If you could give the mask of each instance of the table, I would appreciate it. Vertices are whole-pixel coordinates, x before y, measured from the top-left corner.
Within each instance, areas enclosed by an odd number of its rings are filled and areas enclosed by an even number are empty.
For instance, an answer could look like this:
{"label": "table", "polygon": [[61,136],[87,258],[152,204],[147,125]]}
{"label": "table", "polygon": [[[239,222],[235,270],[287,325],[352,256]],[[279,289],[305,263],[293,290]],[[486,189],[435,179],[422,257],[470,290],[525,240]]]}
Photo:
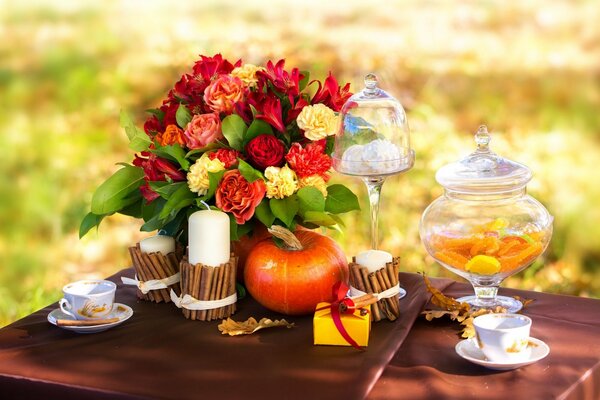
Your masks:
{"label": "table", "polygon": [[[513,398],[600,398],[600,300],[501,289],[505,293],[536,299],[524,312],[533,318],[532,335],[545,341],[551,346],[551,354],[541,362],[515,371],[495,372],[469,363],[455,355],[454,346],[459,341],[455,324],[445,321],[426,322],[418,315],[429,299],[422,278],[415,274],[401,274],[402,285],[408,290],[408,296],[401,301],[402,318],[394,324],[386,321],[374,324],[368,349],[360,352],[350,347],[312,346],[312,317],[287,317],[298,326],[292,329],[276,328],[241,337],[221,336],[217,329],[218,322],[189,321],[171,304],[157,304],[136,300],[134,287],[120,285],[120,275],[133,276],[133,270],[127,269],[110,278],[119,284],[116,301],[131,305],[135,316],[120,326],[99,334],[81,335],[60,329],[49,324],[45,317],[57,304],[51,305],[0,330],[0,393],[3,398],[122,399],[148,398],[291,399],[324,399]],[[236,321],[250,316],[276,318],[283,317],[267,311],[250,299],[240,300]],[[435,285],[454,297],[471,291],[467,285],[447,280],[434,280]]]}

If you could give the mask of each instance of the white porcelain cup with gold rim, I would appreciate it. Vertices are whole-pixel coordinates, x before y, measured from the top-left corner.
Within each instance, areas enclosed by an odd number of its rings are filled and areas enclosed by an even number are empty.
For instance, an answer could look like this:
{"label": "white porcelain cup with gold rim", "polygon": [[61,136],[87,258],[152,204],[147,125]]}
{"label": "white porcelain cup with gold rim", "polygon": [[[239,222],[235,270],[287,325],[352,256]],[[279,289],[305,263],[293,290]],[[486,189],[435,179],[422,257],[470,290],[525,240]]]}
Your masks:
{"label": "white porcelain cup with gold rim", "polygon": [[64,313],[78,320],[85,320],[103,318],[112,311],[116,289],[116,284],[107,280],[98,280],[88,279],[67,284],[63,288],[64,297],[59,302],[59,306]]}
{"label": "white porcelain cup with gold rim", "polygon": [[499,314],[487,314],[476,317],[473,321],[478,345],[488,360],[500,363],[505,363],[520,362],[526,360],[530,357],[531,351],[529,344],[530,330],[532,322],[531,318],[523,315],[517,314],[497,313]]}

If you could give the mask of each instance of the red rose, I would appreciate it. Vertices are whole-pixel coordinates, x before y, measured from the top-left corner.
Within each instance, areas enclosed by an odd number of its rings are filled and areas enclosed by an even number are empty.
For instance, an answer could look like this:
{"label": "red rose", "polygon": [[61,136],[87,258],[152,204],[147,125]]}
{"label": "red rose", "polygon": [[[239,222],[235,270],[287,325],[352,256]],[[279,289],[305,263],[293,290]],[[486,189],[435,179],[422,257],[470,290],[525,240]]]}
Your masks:
{"label": "red rose", "polygon": [[148,183],[150,181],[166,181],[168,177],[172,181],[182,181],[186,180],[186,176],[184,172],[180,171],[177,166],[166,160],[161,158],[150,152],[142,152],[136,155],[132,165],[142,168],[145,174],[144,178],[146,183],[139,188],[144,198],[150,203],[159,196],[150,187]]}
{"label": "red rose", "polygon": [[330,157],[325,152],[324,140],[307,144],[304,148],[298,143],[293,143],[288,153],[285,157],[289,166],[293,169],[297,176],[301,178],[313,175],[319,175],[327,181],[330,177],[326,174],[331,167],[332,162]]}
{"label": "red rose", "polygon": [[255,209],[265,196],[266,188],[264,181],[259,179],[250,184],[240,173],[238,169],[228,171],[224,174],[215,194],[217,208],[218,207],[225,212],[231,212],[238,224],[243,224],[253,217]]}
{"label": "red rose", "polygon": [[274,136],[269,134],[263,134],[254,138],[246,145],[245,150],[250,164],[259,169],[263,170],[270,166],[279,166],[283,165],[285,149],[283,143]]}
{"label": "red rose", "polygon": [[238,163],[238,157],[241,157],[241,155],[238,151],[231,149],[220,149],[210,153],[208,155],[211,160],[218,159],[224,164],[225,169],[228,169],[234,166]]}

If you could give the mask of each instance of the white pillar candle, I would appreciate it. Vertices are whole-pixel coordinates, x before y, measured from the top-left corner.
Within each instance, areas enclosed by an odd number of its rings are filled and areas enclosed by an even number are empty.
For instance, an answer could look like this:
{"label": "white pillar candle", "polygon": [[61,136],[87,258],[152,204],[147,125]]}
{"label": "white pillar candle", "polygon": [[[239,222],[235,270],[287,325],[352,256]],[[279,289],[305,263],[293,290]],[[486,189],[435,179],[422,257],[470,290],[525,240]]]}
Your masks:
{"label": "white pillar candle", "polygon": [[161,235],[149,237],[140,241],[140,249],[142,253],[150,253],[159,252],[165,255],[175,251],[175,241],[173,237]]}
{"label": "white pillar candle", "polygon": [[391,254],[387,252],[379,250],[369,250],[359,253],[356,257],[356,263],[364,267],[366,267],[369,273],[374,272],[384,267],[388,263],[392,262],[393,258]]}
{"label": "white pillar candle", "polygon": [[216,267],[229,261],[230,257],[230,221],[228,216],[224,212],[212,210],[202,210],[194,213],[189,217],[188,226],[188,250],[189,262],[193,265],[200,263],[206,265]]}

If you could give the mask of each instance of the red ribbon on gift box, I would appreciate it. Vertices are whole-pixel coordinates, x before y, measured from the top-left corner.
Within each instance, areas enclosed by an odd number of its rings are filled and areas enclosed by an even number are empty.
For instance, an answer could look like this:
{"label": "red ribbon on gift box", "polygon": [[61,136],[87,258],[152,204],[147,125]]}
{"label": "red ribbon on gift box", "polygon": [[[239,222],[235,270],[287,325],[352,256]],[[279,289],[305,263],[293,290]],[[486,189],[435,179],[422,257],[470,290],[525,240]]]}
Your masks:
{"label": "red ribbon on gift box", "polygon": [[[330,308],[333,321],[336,328],[341,335],[350,345],[359,350],[364,350],[349,334],[345,328],[341,319],[341,314],[353,314],[356,310],[355,304],[353,300],[346,296],[348,292],[349,288],[344,282],[340,281],[332,286],[333,300],[330,306],[317,309],[316,312],[328,308]],[[362,311],[369,312],[365,308],[359,308]]]}

